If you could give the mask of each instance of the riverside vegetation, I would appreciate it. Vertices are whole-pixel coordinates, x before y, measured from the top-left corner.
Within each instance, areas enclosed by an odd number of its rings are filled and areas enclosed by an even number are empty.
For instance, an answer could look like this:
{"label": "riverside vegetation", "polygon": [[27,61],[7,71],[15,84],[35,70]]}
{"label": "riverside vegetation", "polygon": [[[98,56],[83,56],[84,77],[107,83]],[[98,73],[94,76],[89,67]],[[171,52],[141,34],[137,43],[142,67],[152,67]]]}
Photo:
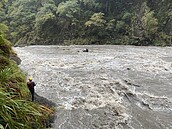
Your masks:
{"label": "riverside vegetation", "polygon": [[53,110],[45,106],[35,103],[32,102],[28,99],[30,99],[29,92],[26,85],[26,78],[22,72],[20,70],[15,62],[9,58],[13,56],[16,56],[11,47],[10,41],[6,40],[4,32],[8,30],[8,27],[3,24],[0,24],[0,129],[44,129],[48,125],[44,124],[48,121],[49,116],[53,113]]}
{"label": "riverside vegetation", "polygon": [[152,45],[171,46],[172,40],[172,0],[155,0],[157,1],[149,0],[104,0],[37,0],[2,0],[6,2],[1,4],[2,8],[0,12],[0,21],[6,24],[10,27],[9,32],[9,39],[17,45],[41,44],[45,45],[48,44],[56,44],[60,45],[69,44],[78,44],[82,45],[89,44],[113,44],[136,45]]}
{"label": "riverside vegetation", "polygon": [[29,97],[29,92],[26,86],[25,81],[26,79],[24,75],[19,69],[15,62],[9,58],[12,56],[16,56],[11,47],[12,46],[9,41],[17,45],[44,44],[58,44],[62,45],[77,44],[83,45],[88,44],[114,44],[149,45],[159,45],[164,46],[168,45],[171,46],[172,40],[172,14],[171,10],[172,4],[172,0],[158,0],[154,1],[150,0],[140,0],[142,1],[131,0],[70,0],[1,0],[0,5],[0,81],[0,129],[29,129],[34,128],[39,129],[46,128],[45,122],[53,111],[47,107],[28,101]]}

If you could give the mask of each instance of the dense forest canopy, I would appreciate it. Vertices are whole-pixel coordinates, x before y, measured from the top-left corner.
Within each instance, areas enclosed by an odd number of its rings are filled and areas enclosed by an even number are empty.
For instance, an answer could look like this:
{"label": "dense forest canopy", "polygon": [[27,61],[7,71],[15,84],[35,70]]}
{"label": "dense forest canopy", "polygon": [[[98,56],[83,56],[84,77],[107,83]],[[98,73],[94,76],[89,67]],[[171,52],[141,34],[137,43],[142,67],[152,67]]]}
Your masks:
{"label": "dense forest canopy", "polygon": [[8,34],[11,41],[18,45],[41,44],[58,44],[62,45],[75,44],[121,44],[144,45],[172,45],[172,1],[170,0],[101,0],[2,0],[5,2],[0,4],[2,8],[0,11],[0,23],[6,24],[9,28]]}

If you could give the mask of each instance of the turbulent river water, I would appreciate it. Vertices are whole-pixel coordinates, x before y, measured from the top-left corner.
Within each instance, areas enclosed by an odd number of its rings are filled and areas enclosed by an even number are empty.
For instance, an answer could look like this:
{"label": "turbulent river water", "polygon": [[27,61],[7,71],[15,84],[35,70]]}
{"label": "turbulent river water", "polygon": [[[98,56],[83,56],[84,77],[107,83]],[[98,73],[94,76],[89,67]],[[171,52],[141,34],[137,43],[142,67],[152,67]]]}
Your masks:
{"label": "turbulent river water", "polygon": [[[106,45],[98,46],[39,46],[15,47],[14,49],[22,61],[20,67],[28,76],[32,76],[37,85],[35,90],[38,95],[45,97],[56,104],[56,119],[53,126],[53,129],[172,129],[172,47],[152,47],[120,46],[116,46]],[[84,53],[83,51],[86,47],[89,51]]]}

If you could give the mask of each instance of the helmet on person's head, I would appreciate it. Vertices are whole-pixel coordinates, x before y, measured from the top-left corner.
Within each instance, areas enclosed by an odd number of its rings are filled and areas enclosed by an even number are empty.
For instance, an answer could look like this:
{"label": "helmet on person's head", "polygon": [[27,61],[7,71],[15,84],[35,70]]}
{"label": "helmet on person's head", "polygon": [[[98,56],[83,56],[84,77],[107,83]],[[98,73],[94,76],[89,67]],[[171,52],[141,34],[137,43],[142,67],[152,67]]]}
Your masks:
{"label": "helmet on person's head", "polygon": [[32,77],[30,77],[29,80],[32,81]]}

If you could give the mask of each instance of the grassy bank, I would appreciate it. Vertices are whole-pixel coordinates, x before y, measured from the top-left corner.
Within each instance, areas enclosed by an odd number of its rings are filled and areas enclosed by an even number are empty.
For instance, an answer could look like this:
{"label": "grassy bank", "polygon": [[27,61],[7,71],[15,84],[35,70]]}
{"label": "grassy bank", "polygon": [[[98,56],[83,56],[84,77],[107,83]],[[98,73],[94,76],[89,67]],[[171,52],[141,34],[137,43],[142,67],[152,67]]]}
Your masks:
{"label": "grassy bank", "polygon": [[11,47],[11,45],[5,38],[1,32],[0,35],[0,129],[42,129],[46,128],[46,124],[49,118],[53,112],[53,110],[45,106],[35,103],[31,102],[30,99],[29,90],[27,89],[26,82],[26,78],[22,72],[20,70],[17,65],[15,61],[10,59],[11,56],[16,56]]}

